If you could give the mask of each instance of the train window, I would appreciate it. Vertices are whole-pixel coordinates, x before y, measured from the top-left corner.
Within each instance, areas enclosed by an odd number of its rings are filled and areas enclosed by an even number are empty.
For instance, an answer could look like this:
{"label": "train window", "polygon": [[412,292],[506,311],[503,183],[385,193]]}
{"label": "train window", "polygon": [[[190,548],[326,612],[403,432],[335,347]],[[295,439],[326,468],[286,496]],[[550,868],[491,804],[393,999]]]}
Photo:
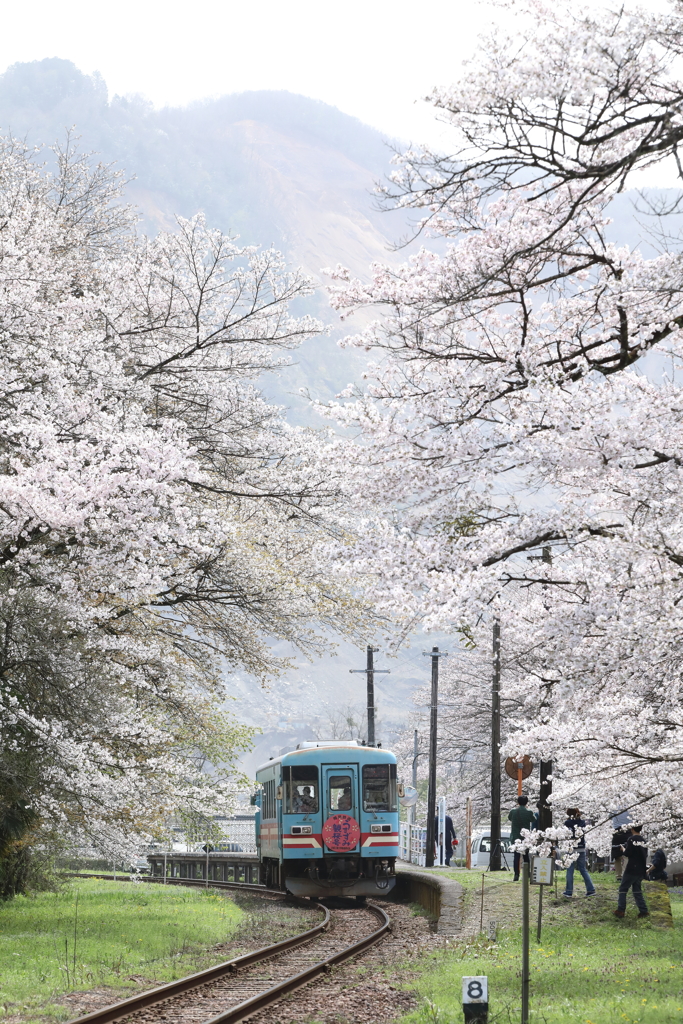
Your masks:
{"label": "train window", "polygon": [[263,783],[262,816],[262,820],[271,820],[277,818],[276,809],[276,785],[275,780],[269,780]]}
{"label": "train window", "polygon": [[318,768],[313,765],[295,765],[283,767],[283,779],[285,787],[285,813],[314,813],[318,811]]}
{"label": "train window", "polygon": [[396,812],[397,808],[396,781],[396,764],[391,764],[363,765],[363,810],[373,812]]}
{"label": "train window", "polygon": [[353,805],[352,788],[352,779],[350,775],[346,774],[332,775],[329,778],[329,806],[330,810],[348,811],[352,809]]}

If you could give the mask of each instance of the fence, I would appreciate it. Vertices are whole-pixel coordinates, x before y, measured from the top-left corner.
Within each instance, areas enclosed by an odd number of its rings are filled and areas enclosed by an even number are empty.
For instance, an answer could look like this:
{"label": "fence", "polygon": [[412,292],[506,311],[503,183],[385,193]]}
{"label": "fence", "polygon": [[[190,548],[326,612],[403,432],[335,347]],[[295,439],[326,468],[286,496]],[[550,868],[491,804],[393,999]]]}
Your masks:
{"label": "fence", "polygon": [[[399,823],[400,837],[400,859],[421,866],[425,866],[425,859],[427,831],[426,827],[405,822]],[[434,861],[435,865],[444,865],[446,861],[446,799],[442,797],[438,800],[435,822],[435,854]]]}
{"label": "fence", "polygon": [[421,866],[425,866],[426,837],[427,833],[426,828],[418,825],[413,825],[402,821],[399,826],[400,832],[400,859]]}
{"label": "fence", "polygon": [[[207,830],[207,836],[203,836],[201,824],[193,830],[194,834],[190,836],[185,833],[182,826],[176,825],[173,829],[173,845],[168,847],[168,852],[195,852],[205,850],[207,842],[215,852],[234,852],[257,853],[255,834],[255,816],[251,814],[237,814],[232,816],[217,816],[206,823],[212,827]],[[147,853],[154,853],[163,848],[164,843],[148,848]]]}
{"label": "fence", "polygon": [[229,818],[218,818],[216,821],[224,835],[227,842],[239,845],[243,852],[257,853],[255,834],[255,817],[251,815],[235,815]]}

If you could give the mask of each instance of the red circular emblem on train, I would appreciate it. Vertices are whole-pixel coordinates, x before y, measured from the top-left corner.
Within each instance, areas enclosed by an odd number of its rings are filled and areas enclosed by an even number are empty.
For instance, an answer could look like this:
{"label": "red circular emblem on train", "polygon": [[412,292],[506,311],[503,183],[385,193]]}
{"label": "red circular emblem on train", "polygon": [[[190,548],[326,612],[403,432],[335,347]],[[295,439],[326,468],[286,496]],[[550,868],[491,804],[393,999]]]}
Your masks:
{"label": "red circular emblem on train", "polygon": [[336,852],[342,852],[352,850],[358,843],[360,839],[360,827],[354,818],[346,814],[336,814],[330,816],[323,825],[322,834],[323,839],[328,848]]}

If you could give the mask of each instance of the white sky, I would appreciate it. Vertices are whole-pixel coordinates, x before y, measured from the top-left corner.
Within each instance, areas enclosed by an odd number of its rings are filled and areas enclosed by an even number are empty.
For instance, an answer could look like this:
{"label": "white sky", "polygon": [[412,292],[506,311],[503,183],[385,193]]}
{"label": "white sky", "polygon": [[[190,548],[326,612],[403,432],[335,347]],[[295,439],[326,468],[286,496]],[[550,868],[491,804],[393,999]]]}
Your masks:
{"label": "white sky", "polygon": [[32,4],[5,3],[0,41],[0,71],[13,63],[56,56],[72,60],[83,72],[101,71],[111,93],[142,93],[156,105],[183,104],[195,99],[251,89],[284,89],[326,101],[388,133],[404,139],[423,138],[434,119],[425,104],[415,103],[435,85],[449,83],[485,20],[484,10],[471,0],[433,0],[421,9],[414,4],[368,0],[251,0],[207,0],[183,4],[153,0],[123,0],[111,5],[82,0],[34,0]]}
{"label": "white sky", "polygon": [[[420,5],[402,0],[250,0],[202,0],[192,3],[164,0],[123,0],[111,5],[87,0],[35,0],[31,3],[4,3],[0,45],[0,72],[13,63],[57,56],[71,60],[84,72],[100,71],[113,94],[142,93],[157,106],[183,104],[196,99],[251,89],[284,89],[326,101],[393,136],[408,141],[438,141],[440,134],[431,107],[419,101],[436,85],[447,84],[456,77],[461,60],[472,52],[477,35],[504,13],[476,0],[431,0]],[[645,0],[643,6],[662,8],[665,0]]]}

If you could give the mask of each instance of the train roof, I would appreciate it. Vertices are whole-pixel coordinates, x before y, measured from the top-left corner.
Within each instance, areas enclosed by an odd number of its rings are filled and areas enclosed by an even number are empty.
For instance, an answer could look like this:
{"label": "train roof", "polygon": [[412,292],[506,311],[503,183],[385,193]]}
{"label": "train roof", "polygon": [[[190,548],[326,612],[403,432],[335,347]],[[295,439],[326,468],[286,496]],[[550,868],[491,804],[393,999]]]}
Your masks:
{"label": "train roof", "polygon": [[[279,764],[301,763],[316,764],[329,763],[330,760],[348,759],[352,752],[362,755],[364,762],[387,763],[396,763],[396,757],[390,750],[379,747],[371,747],[363,744],[356,740],[333,740],[331,741],[305,741],[298,744],[295,750],[279,755],[268,760],[257,768],[257,773]],[[339,751],[339,756],[334,756],[334,751]]]}

